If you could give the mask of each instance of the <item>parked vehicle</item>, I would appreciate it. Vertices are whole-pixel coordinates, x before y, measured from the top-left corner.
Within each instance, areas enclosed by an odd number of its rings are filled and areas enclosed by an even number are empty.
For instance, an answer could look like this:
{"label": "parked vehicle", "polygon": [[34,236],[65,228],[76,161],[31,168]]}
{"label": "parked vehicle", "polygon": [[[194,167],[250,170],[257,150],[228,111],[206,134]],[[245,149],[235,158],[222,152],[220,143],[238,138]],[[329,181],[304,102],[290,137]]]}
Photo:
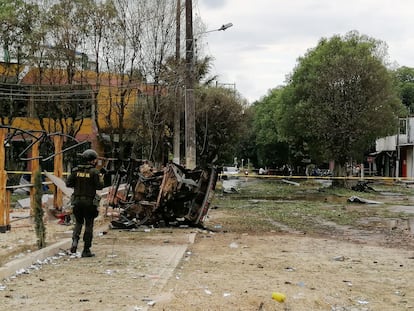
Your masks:
{"label": "parked vehicle", "polygon": [[221,178],[224,180],[234,178],[238,178],[240,171],[238,167],[224,166],[222,170]]}

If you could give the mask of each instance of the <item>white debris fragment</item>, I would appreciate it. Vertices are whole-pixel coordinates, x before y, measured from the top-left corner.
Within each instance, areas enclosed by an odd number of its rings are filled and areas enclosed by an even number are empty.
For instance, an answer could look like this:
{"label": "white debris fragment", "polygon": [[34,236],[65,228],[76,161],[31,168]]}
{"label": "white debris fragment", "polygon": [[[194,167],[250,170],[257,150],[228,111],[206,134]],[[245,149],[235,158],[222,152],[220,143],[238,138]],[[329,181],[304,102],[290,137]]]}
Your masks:
{"label": "white debris fragment", "polygon": [[67,254],[63,252],[59,252],[58,254],[50,257],[48,257],[42,260],[39,259],[37,260],[29,266],[25,268],[22,268],[16,271],[14,275],[10,276],[10,279],[14,279],[18,276],[24,274],[29,274],[33,271],[37,271],[41,269],[43,265],[52,264],[56,264],[56,261],[61,258],[67,255]]}
{"label": "white debris fragment", "polygon": [[27,270],[23,268],[18,270],[15,272],[16,275],[29,274],[28,270]]}

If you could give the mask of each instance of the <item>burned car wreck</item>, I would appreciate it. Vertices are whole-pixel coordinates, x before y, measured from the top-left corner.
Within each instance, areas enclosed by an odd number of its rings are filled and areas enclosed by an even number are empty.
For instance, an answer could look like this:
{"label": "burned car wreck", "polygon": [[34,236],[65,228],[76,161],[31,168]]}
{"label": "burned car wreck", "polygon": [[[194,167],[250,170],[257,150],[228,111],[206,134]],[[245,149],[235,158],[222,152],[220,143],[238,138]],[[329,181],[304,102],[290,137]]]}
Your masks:
{"label": "burned car wreck", "polygon": [[154,171],[146,162],[130,160],[127,166],[123,166],[116,172],[114,180],[108,196],[108,205],[115,209],[119,209],[118,217],[111,221],[111,227],[115,229],[132,229],[144,225],[149,225],[157,227],[186,225],[196,227],[202,227],[209,210],[211,201],[213,197],[218,175],[216,169],[213,167],[190,170],[173,163],[169,163],[161,171]]}

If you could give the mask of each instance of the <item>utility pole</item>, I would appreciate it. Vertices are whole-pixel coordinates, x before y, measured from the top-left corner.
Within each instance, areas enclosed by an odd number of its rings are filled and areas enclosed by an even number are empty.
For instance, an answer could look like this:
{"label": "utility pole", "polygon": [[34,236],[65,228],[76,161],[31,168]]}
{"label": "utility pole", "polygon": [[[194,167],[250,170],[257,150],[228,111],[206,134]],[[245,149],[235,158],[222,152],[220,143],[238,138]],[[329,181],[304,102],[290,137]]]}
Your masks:
{"label": "utility pole", "polygon": [[185,84],[186,88],[185,93],[185,140],[186,144],[185,148],[186,166],[187,169],[194,169],[196,166],[196,141],[195,118],[195,110],[194,87],[193,62],[194,47],[193,43],[193,27],[192,0],[186,0],[186,75]]}
{"label": "utility pole", "polygon": [[[174,154],[173,162],[180,165],[180,128],[181,126],[180,121],[182,108],[181,97],[181,87],[180,82],[181,74],[179,74],[178,78],[178,85],[176,89],[176,99],[174,115],[174,126],[173,149],[173,156]],[[180,47],[181,17],[181,0],[177,0],[176,17],[176,51],[175,56],[176,60],[177,68],[180,68],[180,51],[181,45]]]}
{"label": "utility pole", "polygon": [[[192,0],[186,0],[185,4],[186,6],[186,68],[185,91],[185,147],[186,169],[192,169],[196,168],[196,128],[195,115],[194,78],[194,62],[193,64],[194,53],[193,18],[192,7]],[[231,23],[222,25],[219,29],[211,30],[214,31],[223,31],[234,25]],[[204,33],[211,32],[212,31],[208,31]]]}

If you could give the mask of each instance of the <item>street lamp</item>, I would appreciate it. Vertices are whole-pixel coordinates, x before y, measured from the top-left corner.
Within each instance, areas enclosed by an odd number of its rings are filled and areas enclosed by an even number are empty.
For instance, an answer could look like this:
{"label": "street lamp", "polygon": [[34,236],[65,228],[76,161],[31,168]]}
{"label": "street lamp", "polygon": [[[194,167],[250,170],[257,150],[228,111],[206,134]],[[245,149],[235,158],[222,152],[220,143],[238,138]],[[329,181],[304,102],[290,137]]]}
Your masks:
{"label": "street lamp", "polygon": [[[186,168],[193,169],[196,167],[196,137],[195,114],[194,83],[194,74],[193,76],[194,66],[193,62],[194,54],[194,40],[192,24],[192,9],[190,4],[186,8],[186,75],[185,84],[186,88],[185,93],[185,148]],[[232,23],[222,24],[220,28],[207,31],[198,34],[196,35],[217,31],[224,31],[234,25]]]}
{"label": "street lamp", "polygon": [[233,26],[233,24],[231,23],[228,23],[224,24],[219,28],[202,32],[196,35],[199,35],[212,32],[219,31],[224,31],[229,28]]}
{"label": "street lamp", "polygon": [[232,23],[228,23],[223,25],[217,30],[221,31],[224,31],[229,28],[233,26],[233,25]]}

